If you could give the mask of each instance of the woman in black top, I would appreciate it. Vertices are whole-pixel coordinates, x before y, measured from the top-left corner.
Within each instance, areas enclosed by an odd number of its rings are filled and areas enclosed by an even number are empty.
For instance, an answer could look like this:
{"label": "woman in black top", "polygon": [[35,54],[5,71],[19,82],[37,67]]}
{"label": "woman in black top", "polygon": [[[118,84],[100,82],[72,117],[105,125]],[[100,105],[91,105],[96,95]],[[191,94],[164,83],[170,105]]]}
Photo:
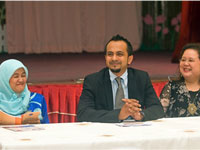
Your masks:
{"label": "woman in black top", "polygon": [[167,83],[163,89],[160,95],[160,99],[162,106],[163,106],[166,117],[182,117],[195,116],[199,116],[200,114],[200,44],[196,43],[192,43],[184,46],[180,55],[179,67],[180,75],[178,80],[172,80]]}

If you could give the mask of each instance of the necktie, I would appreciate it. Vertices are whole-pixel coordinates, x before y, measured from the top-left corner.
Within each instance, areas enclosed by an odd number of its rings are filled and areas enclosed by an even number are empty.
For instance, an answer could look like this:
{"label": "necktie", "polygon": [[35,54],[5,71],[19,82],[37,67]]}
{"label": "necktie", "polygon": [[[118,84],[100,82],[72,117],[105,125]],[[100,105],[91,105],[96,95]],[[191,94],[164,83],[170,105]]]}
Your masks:
{"label": "necktie", "polygon": [[115,104],[115,109],[121,109],[121,108],[124,104],[125,103],[121,100],[124,98],[124,93],[123,88],[121,82],[121,78],[119,77],[117,77],[116,80],[118,84],[118,88],[116,93]]}

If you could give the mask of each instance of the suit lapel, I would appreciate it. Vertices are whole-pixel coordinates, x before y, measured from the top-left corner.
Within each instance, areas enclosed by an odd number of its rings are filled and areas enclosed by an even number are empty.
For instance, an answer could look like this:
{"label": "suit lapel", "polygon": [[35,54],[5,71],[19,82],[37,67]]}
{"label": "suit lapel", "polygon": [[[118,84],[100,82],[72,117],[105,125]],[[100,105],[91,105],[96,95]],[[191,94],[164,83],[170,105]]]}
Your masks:
{"label": "suit lapel", "polygon": [[135,90],[133,89],[137,88],[136,85],[136,83],[134,79],[134,72],[130,69],[128,69],[128,96],[129,98],[133,98],[137,97],[133,95],[136,94],[134,92]]}
{"label": "suit lapel", "polygon": [[105,72],[104,84],[104,88],[106,95],[106,102],[108,106],[108,109],[111,110],[113,109],[113,99],[112,88],[110,78],[108,68]]}

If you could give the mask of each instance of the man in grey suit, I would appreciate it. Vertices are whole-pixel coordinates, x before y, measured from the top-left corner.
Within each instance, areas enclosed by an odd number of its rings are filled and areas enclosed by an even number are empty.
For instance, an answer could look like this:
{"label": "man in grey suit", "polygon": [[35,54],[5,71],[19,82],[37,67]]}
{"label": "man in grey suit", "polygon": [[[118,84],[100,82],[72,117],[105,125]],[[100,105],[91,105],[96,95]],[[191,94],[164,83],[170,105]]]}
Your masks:
{"label": "man in grey suit", "polygon": [[[83,90],[79,101],[77,115],[77,121],[100,122],[106,122],[115,123],[120,122],[124,120],[131,119],[138,121],[144,121],[157,119],[163,117],[164,115],[163,109],[156,94],[154,90],[150,79],[148,73],[143,71],[128,67],[132,62],[134,56],[133,53],[133,49],[131,43],[125,38],[119,35],[115,35],[108,42],[105,47],[105,52],[106,68],[104,68],[98,72],[89,75],[85,77],[84,81]],[[120,77],[119,82],[114,78]],[[122,87],[120,91],[118,93],[118,88]],[[115,101],[119,98],[120,100],[119,102]],[[123,96],[120,99],[119,95]]]}

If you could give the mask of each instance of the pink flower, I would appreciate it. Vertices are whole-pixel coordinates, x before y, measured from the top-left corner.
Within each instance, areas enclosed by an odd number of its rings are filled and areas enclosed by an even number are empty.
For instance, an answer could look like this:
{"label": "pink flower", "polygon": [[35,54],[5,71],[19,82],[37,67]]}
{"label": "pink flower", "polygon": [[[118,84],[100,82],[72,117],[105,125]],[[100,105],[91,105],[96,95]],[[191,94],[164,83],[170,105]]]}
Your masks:
{"label": "pink flower", "polygon": [[164,31],[162,31],[164,35],[168,33],[169,31],[167,27],[162,30]]}
{"label": "pink flower", "polygon": [[161,26],[158,25],[155,27],[155,31],[158,32],[161,30]]}
{"label": "pink flower", "polygon": [[181,14],[180,12],[177,16],[178,21],[181,22]]}
{"label": "pink flower", "polygon": [[145,19],[143,19],[145,23],[149,25],[153,24],[153,18],[148,14],[143,18]]}
{"label": "pink flower", "polygon": [[175,30],[177,32],[179,32],[180,28],[180,26],[178,25],[176,25]]}
{"label": "pink flower", "polygon": [[157,15],[156,22],[157,24],[164,23],[166,19],[166,17],[162,15],[158,16]]}
{"label": "pink flower", "polygon": [[171,21],[171,25],[174,26],[178,24],[178,20],[175,16]]}

